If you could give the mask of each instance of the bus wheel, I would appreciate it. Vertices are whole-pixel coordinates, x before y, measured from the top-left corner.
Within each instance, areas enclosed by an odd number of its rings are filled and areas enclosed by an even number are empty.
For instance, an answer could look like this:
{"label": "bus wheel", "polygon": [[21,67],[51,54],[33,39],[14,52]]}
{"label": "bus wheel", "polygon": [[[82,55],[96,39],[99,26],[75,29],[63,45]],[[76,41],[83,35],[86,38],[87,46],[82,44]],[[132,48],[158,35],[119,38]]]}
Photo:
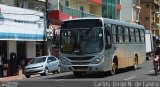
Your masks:
{"label": "bus wheel", "polygon": [[115,63],[112,63],[112,68],[110,72],[111,75],[115,75],[117,70],[117,67]]}
{"label": "bus wheel", "polygon": [[134,61],[134,65],[132,66],[133,70],[136,70],[138,67],[138,58],[139,57],[135,56]]}

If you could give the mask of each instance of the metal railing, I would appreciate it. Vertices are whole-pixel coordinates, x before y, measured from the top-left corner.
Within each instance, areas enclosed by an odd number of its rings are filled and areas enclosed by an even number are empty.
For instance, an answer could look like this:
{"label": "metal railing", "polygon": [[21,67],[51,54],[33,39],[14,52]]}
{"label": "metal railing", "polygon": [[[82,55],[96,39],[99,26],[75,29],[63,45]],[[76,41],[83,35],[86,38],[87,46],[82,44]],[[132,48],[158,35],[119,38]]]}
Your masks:
{"label": "metal railing", "polygon": [[61,4],[59,4],[59,9],[63,12],[72,16],[79,17],[98,17],[96,15],[87,13],[79,10],[75,9],[65,6],[64,6]]}

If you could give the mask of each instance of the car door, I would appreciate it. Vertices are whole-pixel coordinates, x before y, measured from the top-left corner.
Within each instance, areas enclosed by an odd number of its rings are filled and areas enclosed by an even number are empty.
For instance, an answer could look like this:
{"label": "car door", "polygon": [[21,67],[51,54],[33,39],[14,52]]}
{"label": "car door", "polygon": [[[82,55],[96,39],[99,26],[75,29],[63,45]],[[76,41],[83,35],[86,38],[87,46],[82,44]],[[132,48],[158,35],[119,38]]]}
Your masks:
{"label": "car door", "polygon": [[54,71],[58,69],[59,62],[57,58],[53,56],[52,58],[54,62],[53,67],[54,65]]}
{"label": "car door", "polygon": [[50,57],[48,57],[47,64],[48,62],[48,67],[49,71],[53,71],[53,59]]}
{"label": "car door", "polygon": [[55,57],[54,56],[55,62],[55,69],[57,70],[59,66],[59,60]]}

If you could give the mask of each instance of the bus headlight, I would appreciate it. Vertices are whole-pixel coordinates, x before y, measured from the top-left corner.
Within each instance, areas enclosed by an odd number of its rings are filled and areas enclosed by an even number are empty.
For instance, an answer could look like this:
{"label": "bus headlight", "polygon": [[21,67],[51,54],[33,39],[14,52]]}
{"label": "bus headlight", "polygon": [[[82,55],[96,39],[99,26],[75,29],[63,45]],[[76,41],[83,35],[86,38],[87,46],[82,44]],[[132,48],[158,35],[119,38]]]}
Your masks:
{"label": "bus headlight", "polygon": [[64,58],[62,58],[60,62],[64,65],[70,65],[70,63]]}
{"label": "bus headlight", "polygon": [[103,60],[104,56],[100,55],[102,56],[100,56],[94,60],[91,64],[98,64]]}

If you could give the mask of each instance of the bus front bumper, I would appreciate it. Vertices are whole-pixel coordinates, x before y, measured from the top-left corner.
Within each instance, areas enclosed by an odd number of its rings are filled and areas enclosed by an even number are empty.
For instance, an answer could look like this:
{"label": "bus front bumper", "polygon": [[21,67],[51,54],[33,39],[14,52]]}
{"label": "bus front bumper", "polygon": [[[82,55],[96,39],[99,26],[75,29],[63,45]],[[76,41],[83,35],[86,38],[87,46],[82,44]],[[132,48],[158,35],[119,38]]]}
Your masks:
{"label": "bus front bumper", "polygon": [[109,70],[109,65],[107,68],[106,64],[102,63],[98,64],[94,64],[82,65],[65,65],[61,64],[60,67],[61,67],[61,71],[88,71],[86,72],[95,71],[105,71]]}

